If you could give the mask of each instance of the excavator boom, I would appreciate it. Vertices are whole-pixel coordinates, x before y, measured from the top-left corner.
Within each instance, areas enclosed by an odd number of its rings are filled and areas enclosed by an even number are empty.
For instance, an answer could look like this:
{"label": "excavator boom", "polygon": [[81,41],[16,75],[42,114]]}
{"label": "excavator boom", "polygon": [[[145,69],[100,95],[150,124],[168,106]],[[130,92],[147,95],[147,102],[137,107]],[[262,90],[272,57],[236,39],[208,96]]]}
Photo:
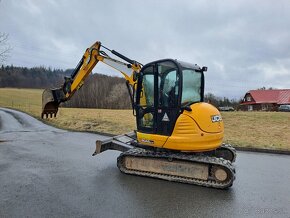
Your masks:
{"label": "excavator boom", "polygon": [[[126,80],[129,85],[133,88],[134,80],[134,75],[140,72],[142,64],[127,57],[114,50],[111,50],[106,47],[101,45],[98,41],[91,46],[91,47],[87,49],[70,77],[65,77],[64,83],[61,87],[52,89],[44,89],[42,96],[42,111],[41,116],[42,118],[47,117],[45,118],[56,116],[60,103],[64,102],[70,99],[77,90],[81,88],[85,80],[99,61],[100,61],[122,73]],[[129,63],[126,63],[111,57],[105,52],[101,50],[101,46],[102,47],[110,52],[114,55]]]}

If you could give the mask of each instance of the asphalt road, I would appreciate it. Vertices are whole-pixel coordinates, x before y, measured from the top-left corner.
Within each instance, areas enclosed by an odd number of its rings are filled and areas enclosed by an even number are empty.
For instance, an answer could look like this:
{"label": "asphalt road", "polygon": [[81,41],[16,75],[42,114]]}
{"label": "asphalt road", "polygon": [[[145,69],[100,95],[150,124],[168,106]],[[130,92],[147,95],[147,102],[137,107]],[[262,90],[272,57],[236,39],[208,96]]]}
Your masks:
{"label": "asphalt road", "polygon": [[120,152],[107,151],[95,157],[90,156],[94,152],[95,139],[105,139],[105,136],[86,133],[70,132],[50,127],[27,115],[19,112],[0,108],[0,217],[155,217],[290,217],[290,156],[244,152],[238,152],[236,164],[237,177],[232,188],[225,190],[219,190],[153,179],[122,174],[116,166],[116,159]]}

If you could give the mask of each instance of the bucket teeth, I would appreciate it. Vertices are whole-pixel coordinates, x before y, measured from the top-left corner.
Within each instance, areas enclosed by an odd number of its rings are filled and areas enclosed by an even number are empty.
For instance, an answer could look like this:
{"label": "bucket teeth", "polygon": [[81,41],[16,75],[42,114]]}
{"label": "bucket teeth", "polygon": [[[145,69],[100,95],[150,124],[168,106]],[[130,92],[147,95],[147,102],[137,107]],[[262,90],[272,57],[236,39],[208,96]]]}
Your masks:
{"label": "bucket teeth", "polygon": [[56,117],[57,112],[42,112],[41,117],[42,119],[47,118],[45,119],[49,118]]}

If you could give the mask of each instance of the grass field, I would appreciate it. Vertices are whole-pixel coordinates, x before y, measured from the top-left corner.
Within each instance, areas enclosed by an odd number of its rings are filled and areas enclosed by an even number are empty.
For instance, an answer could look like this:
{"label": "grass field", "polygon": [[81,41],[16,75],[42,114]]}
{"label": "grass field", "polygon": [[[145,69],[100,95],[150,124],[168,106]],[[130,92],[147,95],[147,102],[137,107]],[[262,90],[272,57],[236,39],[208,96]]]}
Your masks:
{"label": "grass field", "polygon": [[[224,112],[222,114],[225,125],[225,141],[234,145],[244,147],[250,147],[283,150],[290,150],[290,113],[276,112]],[[116,134],[124,133],[132,130],[136,128],[135,121],[131,110],[116,110],[94,109],[60,108],[57,118],[48,119],[46,122],[57,127],[81,131],[92,131]],[[32,89],[22,89],[0,88],[0,107],[9,107],[24,111],[40,119],[41,107],[41,98],[42,90]]]}

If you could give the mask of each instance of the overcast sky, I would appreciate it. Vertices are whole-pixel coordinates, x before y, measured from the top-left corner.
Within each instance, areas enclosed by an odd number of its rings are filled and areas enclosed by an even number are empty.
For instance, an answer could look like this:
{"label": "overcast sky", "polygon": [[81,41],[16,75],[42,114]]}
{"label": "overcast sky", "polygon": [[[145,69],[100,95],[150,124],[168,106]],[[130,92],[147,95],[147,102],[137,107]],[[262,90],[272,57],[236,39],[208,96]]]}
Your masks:
{"label": "overcast sky", "polygon": [[[103,45],[116,50],[131,58],[144,64],[158,59],[169,58],[177,59],[208,67],[206,74],[206,92],[211,92],[219,96],[226,96],[232,98],[242,97],[246,91],[264,86],[278,88],[290,88],[290,1],[286,0],[251,0],[247,1],[231,0],[226,1],[202,0],[169,0],[165,1],[149,0],[115,0],[111,1],[85,0],[2,0],[0,4],[0,32],[9,33],[9,43],[14,48],[6,64],[31,67],[43,65],[48,67],[65,69],[75,67],[87,47],[97,41],[101,41]],[[120,75],[103,65],[97,65],[94,72],[116,75]]]}

